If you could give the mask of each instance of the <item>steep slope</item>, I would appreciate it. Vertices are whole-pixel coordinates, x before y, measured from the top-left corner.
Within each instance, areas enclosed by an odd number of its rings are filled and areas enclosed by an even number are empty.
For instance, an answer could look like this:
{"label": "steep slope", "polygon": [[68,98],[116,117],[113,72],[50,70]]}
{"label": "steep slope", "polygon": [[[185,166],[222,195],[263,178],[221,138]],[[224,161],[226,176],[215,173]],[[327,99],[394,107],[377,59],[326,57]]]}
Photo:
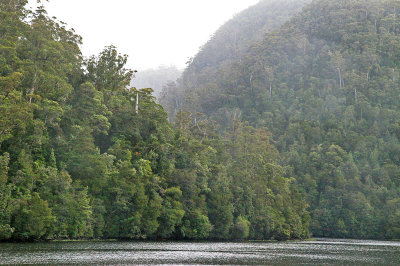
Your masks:
{"label": "steep slope", "polygon": [[205,81],[209,80],[209,76],[205,77],[209,74],[213,74],[220,67],[229,62],[237,60],[243,56],[247,51],[252,42],[262,39],[265,33],[277,29],[292,16],[300,11],[307,1],[303,0],[286,0],[282,1],[268,0],[264,0],[237,15],[219,29],[210,40],[201,48],[199,52],[185,71],[184,80],[188,82],[191,75],[204,76],[205,80],[199,78],[194,85],[199,85]]}
{"label": "steep slope", "polygon": [[[247,52],[251,44],[255,41],[262,40],[266,33],[277,29],[294,15],[301,11],[302,7],[312,0],[262,0],[257,4],[238,14],[219,29],[207,43],[203,46],[195,57],[191,59],[180,80],[175,84],[167,84],[163,92],[160,97],[160,101],[170,114],[170,117],[174,117],[183,103],[183,98],[187,97],[187,92],[204,86],[212,81],[216,81],[219,77],[219,72],[225,72],[231,63],[240,60]],[[197,101],[191,101],[192,106]],[[207,96],[202,95],[203,98]]]}
{"label": "steep slope", "polygon": [[[214,74],[217,78],[202,82],[203,72],[193,72],[197,62],[196,57],[183,76],[186,108],[201,112],[216,120],[222,128],[227,128],[239,117],[257,127],[269,127],[276,145],[281,153],[281,163],[290,165],[291,171],[309,202],[312,216],[311,227],[313,235],[331,237],[373,238],[400,238],[400,111],[399,107],[400,97],[400,0],[315,0],[298,15],[285,24],[280,29],[267,34],[261,41],[254,41],[249,51],[223,68],[219,68]],[[208,57],[200,53],[201,58]]]}

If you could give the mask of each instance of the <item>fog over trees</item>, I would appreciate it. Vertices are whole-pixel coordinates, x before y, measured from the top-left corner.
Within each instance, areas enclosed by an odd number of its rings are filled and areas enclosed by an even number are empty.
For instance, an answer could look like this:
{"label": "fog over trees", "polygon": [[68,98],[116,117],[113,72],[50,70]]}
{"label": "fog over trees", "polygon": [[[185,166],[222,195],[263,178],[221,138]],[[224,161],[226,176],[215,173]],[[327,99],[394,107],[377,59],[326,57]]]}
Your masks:
{"label": "fog over trees", "polygon": [[139,89],[148,88],[152,88],[154,92],[154,97],[159,97],[162,90],[164,86],[171,82],[175,82],[180,76],[182,72],[175,66],[159,66],[158,68],[152,69],[148,69],[135,73],[135,77],[132,79],[131,86]]}

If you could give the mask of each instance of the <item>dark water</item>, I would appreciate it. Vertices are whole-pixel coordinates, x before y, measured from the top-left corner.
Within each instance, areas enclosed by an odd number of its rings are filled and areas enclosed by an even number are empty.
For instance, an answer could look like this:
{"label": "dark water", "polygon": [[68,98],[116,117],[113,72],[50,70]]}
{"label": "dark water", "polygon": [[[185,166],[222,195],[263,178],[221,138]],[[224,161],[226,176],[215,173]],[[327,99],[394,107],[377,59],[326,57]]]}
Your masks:
{"label": "dark water", "polygon": [[84,265],[91,264],[102,265],[141,264],[147,265],[151,264],[210,265],[298,265],[385,265],[400,265],[400,242],[391,242],[369,241],[320,239],[315,241],[275,243],[252,242],[248,243],[219,243],[149,242],[62,242],[19,244],[0,244],[0,264],[47,264],[56,265],[69,264]]}

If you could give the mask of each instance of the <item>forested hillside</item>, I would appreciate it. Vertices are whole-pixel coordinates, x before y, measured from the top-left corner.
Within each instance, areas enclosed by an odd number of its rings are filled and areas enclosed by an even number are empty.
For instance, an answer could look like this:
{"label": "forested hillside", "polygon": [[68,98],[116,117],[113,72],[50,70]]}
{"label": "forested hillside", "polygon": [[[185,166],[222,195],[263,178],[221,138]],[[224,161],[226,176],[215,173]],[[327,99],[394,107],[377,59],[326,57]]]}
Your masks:
{"label": "forested hillside", "polygon": [[290,177],[290,170],[280,164],[278,150],[271,144],[270,133],[264,128],[250,126],[247,122],[236,121],[219,137],[215,123],[197,114],[178,112],[174,124],[169,124],[166,111],[155,102],[150,89],[138,90],[129,86],[134,73],[124,67],[128,57],[119,54],[114,46],[107,47],[97,56],[83,58],[79,46],[82,38],[63,23],[49,17],[42,6],[35,11],[26,9],[27,0],[1,0],[0,5],[0,240],[26,241],[54,239],[110,238],[117,239],[296,239],[309,237],[309,215],[306,202],[295,185],[295,179]]}
{"label": "forested hillside", "polygon": [[[185,72],[180,85],[182,106],[186,109],[204,114],[219,125],[219,132],[225,135],[238,120],[247,122],[255,128],[267,127],[271,134],[272,142],[280,153],[279,164],[288,166],[288,174],[296,179],[295,183],[307,200],[311,217],[311,231],[314,236],[358,238],[400,239],[400,27],[400,0],[313,0],[303,11],[276,30],[266,33],[262,39],[253,39],[249,49],[226,65],[216,63],[214,52],[201,51]],[[198,61],[212,65],[211,73],[194,70],[198,68]],[[169,111],[176,108],[172,101],[165,101]],[[216,41],[214,45],[224,52],[227,48]],[[172,89],[171,95],[176,96],[176,90]]]}
{"label": "forested hillside", "polygon": [[[206,44],[201,47],[197,55],[191,59],[180,80],[175,83],[166,84],[163,92],[160,96],[160,101],[169,114],[171,118],[175,117],[177,113],[183,106],[184,98],[187,106],[189,101],[192,108],[197,105],[200,97],[204,101],[208,101],[208,97],[214,97],[206,91],[200,92],[199,87],[204,88],[216,82],[223,75],[228,71],[232,62],[241,61],[254,41],[258,40],[262,40],[266,33],[277,29],[294,15],[301,11],[302,7],[312,0],[264,0],[238,14],[219,29],[217,31]],[[196,95],[192,94],[188,97],[188,91],[196,90]]]}

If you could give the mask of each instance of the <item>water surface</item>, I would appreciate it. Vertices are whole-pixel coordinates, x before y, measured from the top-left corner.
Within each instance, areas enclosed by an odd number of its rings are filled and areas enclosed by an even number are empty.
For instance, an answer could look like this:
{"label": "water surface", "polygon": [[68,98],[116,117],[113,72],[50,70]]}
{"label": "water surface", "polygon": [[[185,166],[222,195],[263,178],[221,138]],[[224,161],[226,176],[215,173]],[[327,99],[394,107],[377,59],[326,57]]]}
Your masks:
{"label": "water surface", "polygon": [[209,265],[298,265],[333,265],[400,265],[400,242],[392,242],[353,240],[318,239],[314,241],[294,242],[277,242],[269,243],[261,242],[239,243],[225,243],[205,242],[197,243],[175,242],[61,242],[14,244],[0,244],[0,264],[30,264],[63,265],[67,264],[86,265],[91,264],[102,265],[152,264]]}

